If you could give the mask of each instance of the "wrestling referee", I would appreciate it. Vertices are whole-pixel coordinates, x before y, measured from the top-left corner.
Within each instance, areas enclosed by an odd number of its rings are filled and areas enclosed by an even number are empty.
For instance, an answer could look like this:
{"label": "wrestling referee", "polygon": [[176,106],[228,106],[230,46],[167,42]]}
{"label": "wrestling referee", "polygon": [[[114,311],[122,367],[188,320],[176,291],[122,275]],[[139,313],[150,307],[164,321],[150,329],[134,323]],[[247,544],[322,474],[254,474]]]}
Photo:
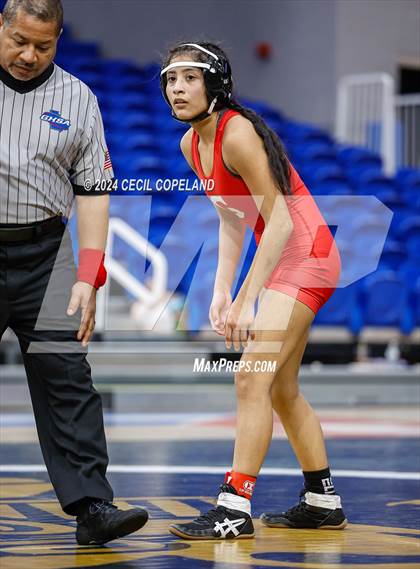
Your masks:
{"label": "wrestling referee", "polygon": [[[7,326],[14,331],[19,341],[28,380],[40,443],[50,478],[62,508],[68,514],[77,516],[76,540],[80,545],[101,544],[140,529],[147,522],[147,512],[139,507],[123,512],[112,504],[113,492],[106,478],[108,460],[100,397],[92,386],[91,371],[86,359],[86,347],[94,328],[96,290],[105,282],[106,272],[103,264],[108,225],[109,192],[102,182],[114,178],[106,145],[101,117],[96,98],[86,85],[53,63],[58,40],[62,29],[63,12],[60,0],[8,0],[0,19],[0,339]],[[76,274],[70,239],[63,222],[69,215],[75,200],[78,216],[79,266]],[[79,345],[77,350],[31,350],[30,346],[50,343]],[[44,303],[45,293],[53,284],[53,295]],[[45,317],[38,323],[41,306]],[[93,183],[99,187],[86,190]]]}

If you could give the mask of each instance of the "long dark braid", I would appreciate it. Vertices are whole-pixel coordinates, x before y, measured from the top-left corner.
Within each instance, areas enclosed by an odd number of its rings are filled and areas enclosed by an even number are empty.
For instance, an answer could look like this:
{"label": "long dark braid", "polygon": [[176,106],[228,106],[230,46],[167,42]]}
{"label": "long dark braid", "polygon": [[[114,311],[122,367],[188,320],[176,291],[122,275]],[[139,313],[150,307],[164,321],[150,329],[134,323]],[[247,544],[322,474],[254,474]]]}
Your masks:
{"label": "long dark braid", "polygon": [[243,107],[236,100],[231,100],[227,107],[238,112],[252,123],[256,132],[262,140],[268,159],[271,172],[273,177],[277,184],[279,190],[284,194],[290,194],[290,180],[289,161],[283,144],[277,135],[256,112],[248,108]]}

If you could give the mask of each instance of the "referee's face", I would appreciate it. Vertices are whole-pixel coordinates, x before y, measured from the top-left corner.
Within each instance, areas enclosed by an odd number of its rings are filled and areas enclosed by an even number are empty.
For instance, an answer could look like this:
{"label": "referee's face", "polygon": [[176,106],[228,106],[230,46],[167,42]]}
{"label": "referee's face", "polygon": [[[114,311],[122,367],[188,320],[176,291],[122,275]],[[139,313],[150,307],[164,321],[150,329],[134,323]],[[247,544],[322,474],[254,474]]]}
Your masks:
{"label": "referee's face", "polygon": [[58,37],[57,32],[57,25],[55,21],[45,22],[27,14],[23,10],[19,9],[14,20],[10,22],[5,22],[0,14],[0,65],[16,79],[26,81],[34,78],[42,74],[52,61],[55,55]]}

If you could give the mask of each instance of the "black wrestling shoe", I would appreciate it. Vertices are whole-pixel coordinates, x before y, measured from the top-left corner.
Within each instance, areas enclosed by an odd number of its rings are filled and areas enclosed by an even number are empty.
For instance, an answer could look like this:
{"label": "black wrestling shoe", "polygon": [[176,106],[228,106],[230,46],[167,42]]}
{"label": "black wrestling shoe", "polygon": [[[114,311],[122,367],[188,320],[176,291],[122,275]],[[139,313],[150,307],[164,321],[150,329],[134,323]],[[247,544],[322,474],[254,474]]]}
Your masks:
{"label": "black wrestling shoe", "polygon": [[340,497],[335,495],[335,508],[331,509],[320,506],[327,503],[322,498],[323,495],[313,493],[302,490],[299,504],[282,513],[263,513],[260,518],[262,522],[265,526],[276,528],[285,527],[293,528],[328,529],[344,529],[348,523],[342,510]]}
{"label": "black wrestling shoe", "polygon": [[[230,485],[225,483],[220,486],[219,500],[224,497],[225,499],[225,505],[217,505],[215,508],[200,516],[191,522],[184,524],[175,524],[169,527],[169,531],[173,534],[184,539],[195,540],[236,539],[252,538],[254,535],[254,528],[251,516],[246,512],[225,506],[235,505],[235,502],[229,501],[229,495],[237,495],[236,490]],[[243,499],[246,504],[246,498]]]}
{"label": "black wrestling shoe", "polygon": [[102,545],[112,540],[123,537],[136,531],[143,527],[146,523],[148,519],[148,514],[146,510],[141,508],[135,508],[125,511],[120,510],[110,502],[104,501],[91,502],[85,513],[77,517],[77,521],[76,540],[79,545]]}
{"label": "black wrestling shoe", "polygon": [[254,528],[251,517],[244,512],[236,510],[229,509],[222,506],[218,506],[189,523],[183,524],[177,524],[170,526],[169,531],[173,534],[184,539],[193,540],[235,539],[253,538],[254,534]]}

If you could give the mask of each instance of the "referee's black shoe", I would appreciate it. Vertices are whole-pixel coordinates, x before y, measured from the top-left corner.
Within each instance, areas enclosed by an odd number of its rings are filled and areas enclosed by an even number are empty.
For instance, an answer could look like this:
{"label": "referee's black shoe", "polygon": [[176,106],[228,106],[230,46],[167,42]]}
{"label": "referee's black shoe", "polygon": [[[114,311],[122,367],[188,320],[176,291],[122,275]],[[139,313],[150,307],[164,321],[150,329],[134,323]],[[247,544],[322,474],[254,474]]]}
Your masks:
{"label": "referee's black shoe", "polygon": [[264,525],[273,528],[281,528],[285,527],[303,529],[344,529],[348,523],[342,510],[340,497],[336,495],[330,496],[326,499],[324,495],[307,492],[305,489],[300,492],[300,500],[299,504],[284,512],[278,513],[263,513],[260,518]]}
{"label": "referee's black shoe", "polygon": [[123,537],[136,531],[143,527],[146,523],[148,519],[148,514],[146,510],[141,508],[135,508],[125,511],[119,510],[116,506],[109,502],[101,500],[92,502],[87,510],[76,519],[77,523],[76,540],[79,545],[102,545],[112,540]]}

